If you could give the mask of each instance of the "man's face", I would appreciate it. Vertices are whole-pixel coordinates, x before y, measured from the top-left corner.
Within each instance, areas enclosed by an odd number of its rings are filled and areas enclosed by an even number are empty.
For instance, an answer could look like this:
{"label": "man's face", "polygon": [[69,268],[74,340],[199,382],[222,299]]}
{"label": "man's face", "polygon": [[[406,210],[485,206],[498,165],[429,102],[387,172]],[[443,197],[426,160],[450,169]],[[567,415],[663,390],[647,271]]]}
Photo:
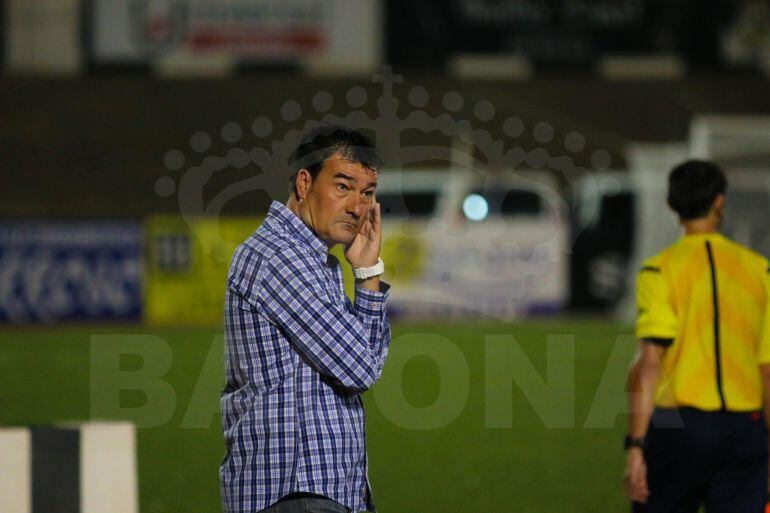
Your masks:
{"label": "man's face", "polygon": [[302,198],[304,188],[304,197],[300,203],[301,216],[320,238],[330,246],[337,244],[348,244],[353,241],[375,202],[374,196],[377,183],[376,173],[359,164],[347,160],[336,154],[327,159],[315,179],[309,179],[309,172],[306,177],[298,176],[299,181],[305,180],[308,184],[306,188],[298,182],[298,192]]}

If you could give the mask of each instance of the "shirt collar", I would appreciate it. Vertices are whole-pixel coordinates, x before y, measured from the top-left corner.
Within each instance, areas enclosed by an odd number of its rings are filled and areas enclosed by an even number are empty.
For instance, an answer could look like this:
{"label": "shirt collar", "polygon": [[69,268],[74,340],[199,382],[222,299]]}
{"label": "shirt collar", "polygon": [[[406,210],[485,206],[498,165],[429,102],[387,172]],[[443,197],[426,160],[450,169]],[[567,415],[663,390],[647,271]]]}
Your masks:
{"label": "shirt collar", "polygon": [[682,239],[689,240],[698,240],[696,241],[708,240],[724,238],[722,234],[718,232],[710,232],[706,233],[684,234]]}
{"label": "shirt collar", "polygon": [[291,237],[309,246],[312,251],[322,254],[325,259],[328,254],[329,247],[299,217],[285,205],[277,201],[273,201],[269,209],[266,219],[266,221],[272,229],[282,229],[288,233]]}

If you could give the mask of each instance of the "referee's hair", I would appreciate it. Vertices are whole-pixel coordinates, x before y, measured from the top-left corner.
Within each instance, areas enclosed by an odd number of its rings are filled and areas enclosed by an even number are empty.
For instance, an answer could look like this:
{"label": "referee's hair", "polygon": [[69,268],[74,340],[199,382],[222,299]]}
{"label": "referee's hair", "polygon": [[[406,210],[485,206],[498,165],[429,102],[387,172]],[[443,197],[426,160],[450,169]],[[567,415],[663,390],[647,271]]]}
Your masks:
{"label": "referee's hair", "polygon": [[329,123],[322,123],[307,131],[301,138],[292,160],[291,166],[290,189],[293,194],[296,190],[296,176],[301,169],[306,169],[314,180],[322,168],[326,160],[334,155],[339,155],[344,159],[358,164],[376,173],[381,169],[382,163],[375,146],[371,139],[359,131],[350,129],[343,126]]}
{"label": "referee's hair", "polygon": [[673,168],[669,176],[668,204],[679,216],[681,220],[690,220],[704,217],[710,210],[718,194],[725,194],[727,187],[727,181],[725,175],[719,167],[711,162],[699,160],[689,160]]}

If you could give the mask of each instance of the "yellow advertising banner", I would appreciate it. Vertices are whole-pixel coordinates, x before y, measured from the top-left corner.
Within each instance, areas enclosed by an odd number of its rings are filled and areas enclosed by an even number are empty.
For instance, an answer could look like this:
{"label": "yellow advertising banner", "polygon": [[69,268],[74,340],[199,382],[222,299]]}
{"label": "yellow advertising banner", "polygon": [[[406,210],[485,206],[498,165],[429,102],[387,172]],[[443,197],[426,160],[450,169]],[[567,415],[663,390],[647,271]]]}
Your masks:
{"label": "yellow advertising banner", "polygon": [[145,238],[145,282],[144,319],[147,324],[154,326],[217,326],[222,324],[227,273],[234,250],[263,222],[263,217],[231,217],[187,219],[177,216],[154,216],[146,220]]}
{"label": "yellow advertising banner", "polygon": [[[154,216],[146,219],[145,238],[144,322],[152,326],[222,326],[227,273],[234,250],[260,226],[265,217],[233,217],[185,219],[179,216]],[[424,249],[419,237],[395,236],[384,239],[382,253],[389,279],[397,282],[416,278],[424,271]],[[330,252],[337,257],[342,266],[346,292],[352,300],[354,283],[350,266],[344,258],[344,247],[337,245]]]}

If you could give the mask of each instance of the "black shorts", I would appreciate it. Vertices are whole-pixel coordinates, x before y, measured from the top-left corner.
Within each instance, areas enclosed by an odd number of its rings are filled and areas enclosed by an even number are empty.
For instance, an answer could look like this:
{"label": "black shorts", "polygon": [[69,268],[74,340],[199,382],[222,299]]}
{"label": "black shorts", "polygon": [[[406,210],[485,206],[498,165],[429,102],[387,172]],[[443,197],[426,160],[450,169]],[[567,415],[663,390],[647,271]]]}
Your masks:
{"label": "black shorts", "polygon": [[690,408],[676,409],[655,409],[646,439],[644,452],[647,465],[647,476],[650,493],[646,504],[633,503],[632,513],[696,513],[701,505],[705,506],[706,513],[762,513],[768,500],[768,433],[762,415],[758,412],[741,413],[731,412],[707,412]]}

